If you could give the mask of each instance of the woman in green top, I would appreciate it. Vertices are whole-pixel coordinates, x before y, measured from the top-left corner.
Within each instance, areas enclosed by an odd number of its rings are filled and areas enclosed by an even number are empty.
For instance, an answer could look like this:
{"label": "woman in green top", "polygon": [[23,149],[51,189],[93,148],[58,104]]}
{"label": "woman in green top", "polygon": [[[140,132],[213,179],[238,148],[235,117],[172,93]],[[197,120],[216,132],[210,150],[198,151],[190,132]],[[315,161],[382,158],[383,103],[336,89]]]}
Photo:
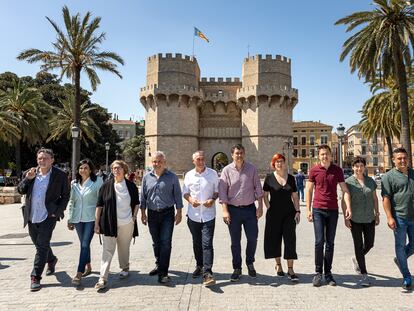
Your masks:
{"label": "woman in green top", "polygon": [[[345,220],[345,224],[351,231],[354,244],[355,255],[352,259],[354,270],[358,273],[363,275],[359,283],[362,286],[370,286],[366,267],[365,256],[374,245],[375,231],[375,226],[379,224],[378,199],[376,193],[377,185],[373,179],[365,175],[366,163],[365,159],[357,156],[352,163],[354,174],[345,180],[351,196],[352,216],[351,220]],[[342,199],[342,209],[344,209],[344,202]]]}

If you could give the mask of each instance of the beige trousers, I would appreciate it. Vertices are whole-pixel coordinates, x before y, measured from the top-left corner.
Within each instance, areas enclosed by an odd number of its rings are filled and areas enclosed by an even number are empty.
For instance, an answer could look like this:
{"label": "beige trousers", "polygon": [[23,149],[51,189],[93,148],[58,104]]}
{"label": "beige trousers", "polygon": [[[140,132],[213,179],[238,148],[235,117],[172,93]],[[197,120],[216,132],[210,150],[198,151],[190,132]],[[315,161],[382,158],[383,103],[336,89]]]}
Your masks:
{"label": "beige trousers", "polygon": [[103,248],[101,264],[100,275],[100,279],[108,280],[108,276],[112,259],[117,246],[118,248],[118,256],[119,264],[121,269],[129,269],[130,245],[132,238],[134,227],[134,222],[131,221],[129,224],[118,226],[117,230],[119,235],[116,237],[103,236]]}

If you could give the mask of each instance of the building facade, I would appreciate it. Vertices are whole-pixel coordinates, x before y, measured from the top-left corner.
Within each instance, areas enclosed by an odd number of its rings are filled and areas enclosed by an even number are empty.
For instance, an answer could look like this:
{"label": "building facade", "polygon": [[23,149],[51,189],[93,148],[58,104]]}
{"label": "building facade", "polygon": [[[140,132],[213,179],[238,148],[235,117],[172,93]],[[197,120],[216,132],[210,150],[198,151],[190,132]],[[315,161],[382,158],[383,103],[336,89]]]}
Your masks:
{"label": "building facade", "polygon": [[[262,174],[269,171],[269,162],[275,152],[282,152],[285,142],[292,137],[292,111],[298,101],[298,90],[291,87],[291,59],[278,55],[254,56],[245,59],[242,66],[242,78],[200,78],[200,70],[196,58],[168,53],[155,55],[148,58],[146,84],[140,91],[140,101],[146,110],[145,123],[145,136],[151,151],[160,150],[166,153],[168,166],[177,173],[183,173],[192,168],[191,155],[195,150],[205,150],[207,165],[219,170],[231,160],[230,148],[240,142],[246,149],[247,160],[252,162]],[[146,166],[150,166],[150,157],[146,154]]]}
{"label": "building facade", "polygon": [[314,166],[318,161],[317,154],[317,145],[326,144],[332,148],[332,126],[314,121],[300,121],[298,122],[293,122],[293,142],[292,146],[293,154],[293,170],[297,172],[300,168],[306,175],[308,173],[310,168]]}
{"label": "building facade", "polygon": [[113,130],[115,130],[122,141],[128,140],[136,135],[136,122],[131,120],[124,120],[112,119],[108,121],[110,122],[108,123],[112,125]]}

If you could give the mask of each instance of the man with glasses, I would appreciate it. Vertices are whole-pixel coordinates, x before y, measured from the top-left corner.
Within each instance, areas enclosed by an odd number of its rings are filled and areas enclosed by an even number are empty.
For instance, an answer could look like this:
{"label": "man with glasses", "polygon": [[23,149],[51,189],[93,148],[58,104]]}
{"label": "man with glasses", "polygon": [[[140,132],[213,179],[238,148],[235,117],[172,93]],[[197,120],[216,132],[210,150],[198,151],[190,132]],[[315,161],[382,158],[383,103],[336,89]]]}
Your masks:
{"label": "man with glasses", "polygon": [[[412,278],[408,266],[407,260],[414,252],[414,170],[408,166],[408,158],[407,151],[403,148],[397,148],[393,150],[393,162],[396,166],[385,174],[382,179],[381,185],[383,201],[383,207],[386,214],[388,227],[394,232],[396,257],[394,261],[398,267],[403,277],[403,281],[402,285],[403,289],[408,290],[412,288]],[[408,237],[408,245],[406,242]]]}
{"label": "man with glasses", "polygon": [[30,169],[23,173],[23,179],[18,186],[18,190],[20,194],[26,195],[24,206],[22,208],[25,227],[28,223],[29,234],[36,248],[36,252],[33,269],[31,275],[31,282],[30,291],[37,291],[41,289],[40,282],[45,265],[48,264],[46,275],[51,275],[55,272],[55,268],[58,258],[54,255],[50,245],[53,231],[57,222],[64,217],[64,213],[70,196],[70,190],[67,175],[61,170],[52,166],[54,161],[54,155],[51,149],[41,148],[37,153],[37,162],[38,166]]}
{"label": "man with glasses", "polygon": [[[156,259],[156,267],[150,271],[149,275],[158,275],[158,282],[162,284],[170,283],[171,279],[168,275],[168,271],[170,262],[172,239],[174,224],[177,225],[182,221],[182,210],[183,206],[181,189],[177,175],[166,168],[166,158],[164,152],[156,151],[152,158],[152,163],[153,169],[145,175],[142,182],[141,199],[141,220],[144,225],[148,224],[150,233],[152,237],[154,254]],[[174,206],[176,207],[176,213],[175,215]],[[148,216],[145,214],[148,209]]]}

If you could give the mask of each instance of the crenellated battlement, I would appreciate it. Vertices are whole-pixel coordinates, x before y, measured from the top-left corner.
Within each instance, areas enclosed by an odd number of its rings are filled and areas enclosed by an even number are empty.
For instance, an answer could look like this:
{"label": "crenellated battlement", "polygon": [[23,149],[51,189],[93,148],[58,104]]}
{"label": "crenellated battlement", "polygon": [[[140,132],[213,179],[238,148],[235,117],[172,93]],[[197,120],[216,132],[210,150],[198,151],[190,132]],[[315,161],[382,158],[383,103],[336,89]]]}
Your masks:
{"label": "crenellated battlement", "polygon": [[200,82],[207,83],[205,82],[220,83],[237,83],[241,82],[239,77],[225,77],[227,78],[219,77],[202,77]]}
{"label": "crenellated battlement", "polygon": [[182,53],[174,53],[176,54],[171,53],[167,53],[163,54],[164,53],[158,53],[147,58],[148,62],[152,62],[156,60],[181,60],[195,62],[197,61],[195,57],[181,54]]}
{"label": "crenellated battlement", "polygon": [[251,56],[247,58],[244,59],[245,62],[254,61],[266,60],[267,61],[273,61],[284,62],[289,64],[291,63],[291,59],[281,55],[277,55],[273,56],[272,54],[266,54],[263,58],[263,55],[261,54],[256,54],[258,55]]}

